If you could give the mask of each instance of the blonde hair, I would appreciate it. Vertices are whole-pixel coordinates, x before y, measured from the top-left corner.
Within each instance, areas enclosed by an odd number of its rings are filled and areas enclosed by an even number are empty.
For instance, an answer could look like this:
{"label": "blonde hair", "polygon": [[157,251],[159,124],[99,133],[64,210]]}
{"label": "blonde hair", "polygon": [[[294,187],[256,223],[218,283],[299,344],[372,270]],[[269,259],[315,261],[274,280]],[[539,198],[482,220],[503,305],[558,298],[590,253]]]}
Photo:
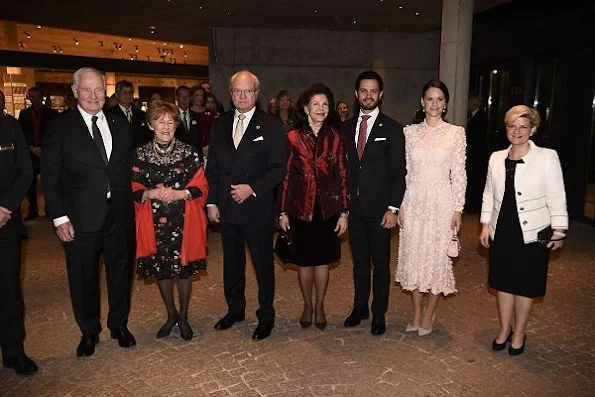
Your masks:
{"label": "blonde hair", "polygon": [[175,123],[177,128],[180,122],[180,117],[178,107],[171,103],[160,100],[156,100],[150,103],[149,109],[147,113],[147,121],[152,127],[152,123],[165,115],[169,115]]}
{"label": "blonde hair", "polygon": [[532,127],[538,128],[541,122],[541,119],[539,113],[536,109],[523,105],[516,105],[509,109],[506,113],[504,119],[505,125],[512,125],[520,116],[529,120]]}

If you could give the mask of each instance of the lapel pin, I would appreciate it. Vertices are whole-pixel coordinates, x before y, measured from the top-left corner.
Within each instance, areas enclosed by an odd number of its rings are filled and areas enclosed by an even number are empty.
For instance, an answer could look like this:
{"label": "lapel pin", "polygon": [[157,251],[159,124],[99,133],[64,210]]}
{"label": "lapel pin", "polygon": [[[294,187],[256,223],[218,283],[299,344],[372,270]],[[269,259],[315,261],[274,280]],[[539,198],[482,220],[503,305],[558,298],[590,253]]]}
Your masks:
{"label": "lapel pin", "polygon": [[384,125],[381,123],[379,123],[379,127],[382,127]]}
{"label": "lapel pin", "polygon": [[257,130],[260,129],[260,125],[257,125],[256,128]]}

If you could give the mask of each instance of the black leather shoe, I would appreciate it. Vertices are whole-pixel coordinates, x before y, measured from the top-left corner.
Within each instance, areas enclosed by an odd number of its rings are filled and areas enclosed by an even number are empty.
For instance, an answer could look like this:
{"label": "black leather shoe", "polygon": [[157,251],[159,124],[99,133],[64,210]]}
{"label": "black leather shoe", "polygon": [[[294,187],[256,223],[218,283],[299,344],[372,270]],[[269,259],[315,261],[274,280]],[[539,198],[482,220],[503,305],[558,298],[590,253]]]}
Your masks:
{"label": "black leather shoe", "polygon": [[271,332],[274,327],[274,323],[270,322],[259,322],[259,323],[256,329],[253,334],[252,339],[259,340],[260,340],[264,339],[270,336]]}
{"label": "black leather shoe", "polygon": [[112,339],[117,339],[119,346],[127,348],[128,347],[136,346],[136,342],[135,338],[126,327],[122,327],[112,330],[110,334]]}
{"label": "black leather shoe", "polygon": [[347,327],[353,327],[359,325],[363,319],[368,319],[369,317],[369,313],[367,312],[361,312],[357,310],[353,310],[346,320],[345,319],[344,326]]}
{"label": "black leather shoe", "polygon": [[509,355],[514,356],[522,354],[524,351],[526,339],[526,335],[525,334],[522,345],[518,348],[513,348],[512,346],[512,342],[511,344],[508,351]]}
{"label": "black leather shoe", "polygon": [[386,331],[385,315],[380,315],[382,316],[374,316],[372,321],[371,324],[371,334],[376,336],[384,334]]}
{"label": "black leather shoe", "polygon": [[38,218],[39,216],[38,212],[30,212],[22,219],[25,221],[29,221]]}
{"label": "black leather shoe", "polygon": [[234,323],[243,321],[244,320],[244,316],[236,315],[228,313],[216,323],[214,328],[217,330],[225,330],[230,328]]}
{"label": "black leather shoe", "polygon": [[26,354],[22,353],[24,354],[18,356],[12,357],[3,357],[3,366],[7,368],[12,368],[15,370],[16,374],[24,376],[31,375],[37,372],[38,368],[35,362],[29,358]]}
{"label": "black leather shoe", "polygon": [[193,338],[193,331],[187,321],[183,320],[182,321],[178,321],[178,325],[182,339],[189,341]]}
{"label": "black leather shoe", "polygon": [[80,342],[76,350],[77,357],[87,357],[93,355],[95,351],[95,347],[99,342],[99,334],[83,334]]}
{"label": "black leather shoe", "polygon": [[507,345],[507,343],[511,341],[513,332],[511,328],[508,336],[504,342],[502,343],[497,343],[495,338],[492,344],[492,350],[495,351],[500,351],[505,349]]}
{"label": "black leather shoe", "polygon": [[178,322],[178,315],[173,319],[169,319],[168,317],[168,321],[161,327],[156,336],[156,339],[160,339],[169,336],[173,328]]}

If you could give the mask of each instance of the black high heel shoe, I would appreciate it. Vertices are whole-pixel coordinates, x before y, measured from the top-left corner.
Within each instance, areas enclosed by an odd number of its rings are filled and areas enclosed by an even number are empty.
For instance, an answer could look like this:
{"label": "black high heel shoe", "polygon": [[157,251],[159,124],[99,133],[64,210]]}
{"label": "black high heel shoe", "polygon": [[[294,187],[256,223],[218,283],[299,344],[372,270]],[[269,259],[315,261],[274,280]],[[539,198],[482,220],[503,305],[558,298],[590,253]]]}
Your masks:
{"label": "black high heel shoe", "polygon": [[517,348],[513,348],[511,343],[508,351],[509,355],[514,356],[522,354],[524,351],[526,339],[526,334],[523,339],[523,343],[522,343],[521,347]]}
{"label": "black high heel shoe", "polygon": [[168,317],[168,321],[161,327],[156,336],[156,339],[160,339],[169,336],[173,328],[178,322],[178,315],[177,314],[174,321],[170,321]]}
{"label": "black high heel shoe", "polygon": [[326,316],[325,319],[323,322],[320,322],[316,321],[315,324],[316,328],[317,328],[323,332],[327,325]]}
{"label": "black high heel shoe", "polygon": [[306,329],[310,327],[312,324],[312,323],[311,319],[312,315],[310,315],[310,321],[303,320],[303,318],[307,316],[303,315],[306,313],[305,307],[301,317],[299,321],[299,323],[302,329]]}
{"label": "black high heel shoe", "polygon": [[513,332],[512,328],[511,328],[508,336],[504,342],[502,343],[498,343],[496,342],[497,338],[495,339],[494,340],[492,344],[492,350],[495,351],[499,351],[504,350],[509,342],[511,341]]}
{"label": "black high heel shoe", "polygon": [[180,330],[180,334],[183,340],[190,341],[193,337],[193,331],[187,321],[179,321],[178,319],[178,326]]}

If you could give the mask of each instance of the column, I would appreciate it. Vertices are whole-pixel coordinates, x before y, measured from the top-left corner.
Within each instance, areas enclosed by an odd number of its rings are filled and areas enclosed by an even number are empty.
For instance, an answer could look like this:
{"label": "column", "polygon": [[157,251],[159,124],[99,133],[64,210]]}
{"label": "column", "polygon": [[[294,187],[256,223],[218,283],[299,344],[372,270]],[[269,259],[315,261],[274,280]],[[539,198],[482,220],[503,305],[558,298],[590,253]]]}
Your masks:
{"label": "column", "polygon": [[447,85],[450,95],[450,101],[448,105],[448,118],[451,123],[465,126],[467,118],[467,106],[469,91],[470,65],[470,57],[472,34],[473,10],[473,0],[443,0],[439,75],[441,80]]}

